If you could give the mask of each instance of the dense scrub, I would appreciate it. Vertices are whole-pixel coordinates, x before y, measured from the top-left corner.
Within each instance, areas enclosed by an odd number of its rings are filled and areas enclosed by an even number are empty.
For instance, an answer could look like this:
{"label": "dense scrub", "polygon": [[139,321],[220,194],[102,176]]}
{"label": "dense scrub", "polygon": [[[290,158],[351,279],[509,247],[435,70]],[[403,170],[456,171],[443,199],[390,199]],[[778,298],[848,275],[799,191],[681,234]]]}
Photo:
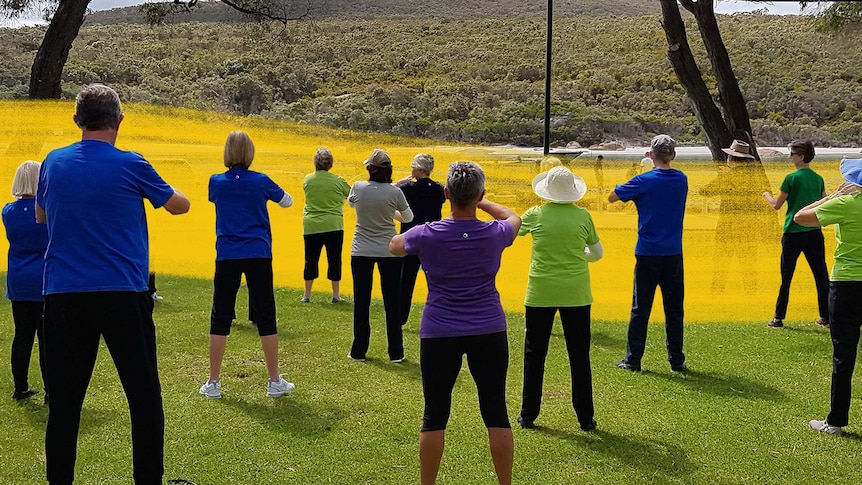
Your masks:
{"label": "dense scrub", "polygon": [[[71,97],[81,84],[100,80],[119,89],[125,100],[240,113],[337,127],[483,143],[541,143],[543,103],[545,19],[543,17],[498,19],[411,19],[319,20],[282,26],[244,23],[182,23],[153,28],[140,25],[92,25],[84,28],[75,44],[64,72],[64,96]],[[704,137],[665,56],[666,46],[658,15],[635,17],[564,17],[555,22],[555,58],[553,80],[553,141],[588,144],[613,139],[638,143],[657,131],[671,133],[683,142],[700,143]],[[857,33],[834,37],[813,33],[812,18],[753,15],[720,16],[722,31],[753,120],[755,135],[762,145],[783,144],[795,137],[811,138],[820,145],[856,145],[862,137],[862,47]],[[0,98],[25,97],[30,65],[44,31],[40,27],[0,30]],[[694,29],[690,38],[696,52],[703,52]]]}

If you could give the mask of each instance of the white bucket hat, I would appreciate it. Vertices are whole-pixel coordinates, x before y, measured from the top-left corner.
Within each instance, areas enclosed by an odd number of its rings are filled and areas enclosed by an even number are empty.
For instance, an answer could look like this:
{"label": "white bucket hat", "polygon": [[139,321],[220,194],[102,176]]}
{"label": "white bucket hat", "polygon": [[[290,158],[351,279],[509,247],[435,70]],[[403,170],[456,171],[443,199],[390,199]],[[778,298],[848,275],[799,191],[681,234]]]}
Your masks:
{"label": "white bucket hat", "polygon": [[532,183],[532,187],[535,193],[541,198],[548,201],[558,203],[571,203],[579,200],[583,197],[587,190],[586,184],[582,178],[572,173],[568,168],[562,167],[555,167],[545,172],[541,173],[534,178]]}

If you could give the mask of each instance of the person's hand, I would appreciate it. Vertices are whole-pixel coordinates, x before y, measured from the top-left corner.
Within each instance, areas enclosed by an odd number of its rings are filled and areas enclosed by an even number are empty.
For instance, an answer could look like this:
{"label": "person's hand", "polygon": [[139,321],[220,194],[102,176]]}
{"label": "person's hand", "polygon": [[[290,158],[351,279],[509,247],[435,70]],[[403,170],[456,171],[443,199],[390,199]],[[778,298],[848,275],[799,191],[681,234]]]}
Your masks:
{"label": "person's hand", "polygon": [[400,187],[412,181],[412,175],[406,177],[395,182],[394,186]]}

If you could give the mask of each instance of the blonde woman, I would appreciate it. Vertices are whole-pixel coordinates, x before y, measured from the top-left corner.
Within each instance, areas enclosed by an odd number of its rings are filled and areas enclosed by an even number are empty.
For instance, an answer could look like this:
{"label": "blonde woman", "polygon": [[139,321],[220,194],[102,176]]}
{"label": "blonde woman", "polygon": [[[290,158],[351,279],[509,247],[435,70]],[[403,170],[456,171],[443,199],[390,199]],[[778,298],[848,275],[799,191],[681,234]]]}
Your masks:
{"label": "blonde woman", "polygon": [[235,316],[235,302],[242,275],[245,274],[248,287],[250,304],[253,309],[269,377],[266,396],[279,397],[292,391],[295,386],[281,377],[278,364],[278,341],[273,284],[272,259],[272,240],[269,216],[266,205],[269,200],[275,202],[282,208],[290,207],[293,203],[291,196],[264,174],[249,169],[255,154],[253,142],[244,131],[233,131],[228,136],[224,152],[224,164],[229,170],[212,176],[209,183],[209,201],[216,205],[216,258],[209,344],[210,370],[209,379],[200,387],[200,393],[209,398],[221,398],[220,369],[231,324]]}
{"label": "blonde woman", "polygon": [[[11,302],[14,325],[14,333],[11,352],[11,364],[14,383],[13,399],[22,400],[37,394],[38,390],[30,388],[28,380],[29,367],[34,340],[38,336],[39,362],[44,384],[43,319],[44,298],[42,294],[42,278],[44,270],[44,256],[48,243],[48,233],[46,224],[37,224],[35,216],[35,200],[40,168],[40,163],[26,160],[16,171],[12,187],[12,194],[17,200],[5,205],[2,211],[2,218],[9,244],[6,296]],[[47,389],[44,400],[48,400]]]}

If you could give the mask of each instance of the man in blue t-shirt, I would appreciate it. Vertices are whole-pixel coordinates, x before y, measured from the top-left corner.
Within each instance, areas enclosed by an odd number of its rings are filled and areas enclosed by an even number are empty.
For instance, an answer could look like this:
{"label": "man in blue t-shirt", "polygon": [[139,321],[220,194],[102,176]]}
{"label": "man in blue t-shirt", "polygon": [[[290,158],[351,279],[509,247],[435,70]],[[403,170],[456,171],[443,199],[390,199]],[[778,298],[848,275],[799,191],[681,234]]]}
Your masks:
{"label": "man in blue t-shirt", "polygon": [[156,358],[155,331],[152,316],[153,301],[147,291],[149,253],[144,198],[155,208],[164,207],[170,214],[183,214],[189,210],[189,200],[166,183],[143,157],[114,147],[123,115],[117,93],[106,86],[94,84],[84,88],[77,96],[74,120],[82,131],[82,141],[48,153],[40,172],[35,209],[37,222],[47,223],[49,242],[45,257],[43,292],[45,296],[45,315],[44,326],[48,387],[51,391],[46,436],[46,458],[47,478],[50,483],[73,483],[77,438],[82,406],[97,356],[100,338],[104,338],[116,367],[129,404],[133,447],[134,480],[136,484],[161,484],[163,475],[164,417]]}
{"label": "man in blue t-shirt", "polygon": [[626,356],[616,364],[621,369],[640,371],[646,340],[648,322],[657,286],[661,288],[666,320],[666,339],[669,363],[672,371],[681,372],[686,370],[685,357],[683,350],[683,309],[684,287],[682,247],[682,230],[688,187],[687,177],[680,171],[671,168],[670,163],[675,157],[675,141],[668,135],[658,135],[652,139],[650,155],[656,169],[635,176],[624,184],[616,186],[608,198],[609,202],[633,200],[638,212],[638,238],[635,250],[636,262],[634,280],[633,302],[628,330]]}

